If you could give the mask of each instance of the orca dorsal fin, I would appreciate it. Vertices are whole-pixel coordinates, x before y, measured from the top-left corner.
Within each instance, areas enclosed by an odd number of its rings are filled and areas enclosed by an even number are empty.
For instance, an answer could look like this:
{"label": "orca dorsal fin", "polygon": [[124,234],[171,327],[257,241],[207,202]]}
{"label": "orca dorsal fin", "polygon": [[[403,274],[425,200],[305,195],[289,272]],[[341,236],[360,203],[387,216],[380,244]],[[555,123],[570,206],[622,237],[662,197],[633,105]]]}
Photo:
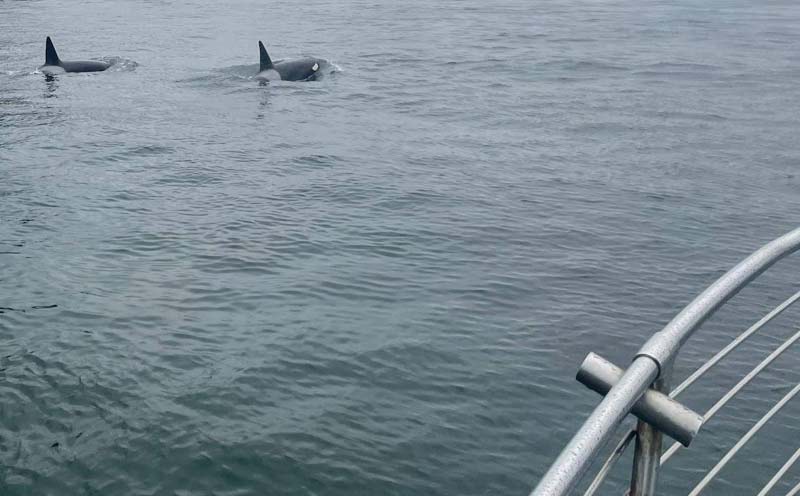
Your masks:
{"label": "orca dorsal fin", "polygon": [[57,53],[55,48],[49,36],[46,39],[45,65],[56,66],[60,65],[60,60]]}
{"label": "orca dorsal fin", "polygon": [[259,40],[260,63],[260,67],[259,72],[274,68],[273,67],[273,64],[262,42]]}

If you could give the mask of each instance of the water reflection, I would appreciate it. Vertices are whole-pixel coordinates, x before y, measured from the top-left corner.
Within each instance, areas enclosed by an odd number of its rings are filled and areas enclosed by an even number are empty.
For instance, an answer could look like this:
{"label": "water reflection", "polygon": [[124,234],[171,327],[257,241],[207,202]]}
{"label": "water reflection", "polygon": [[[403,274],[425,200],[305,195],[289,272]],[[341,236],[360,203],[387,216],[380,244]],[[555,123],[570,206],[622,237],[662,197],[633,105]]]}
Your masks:
{"label": "water reflection", "polygon": [[270,105],[270,94],[269,85],[267,81],[260,81],[259,84],[260,87],[265,87],[261,92],[261,99],[259,103],[259,110],[256,116],[256,120],[262,120],[265,116]]}
{"label": "water reflection", "polygon": [[52,98],[57,97],[56,92],[58,88],[58,82],[57,77],[51,74],[45,74],[45,87],[44,98]]}

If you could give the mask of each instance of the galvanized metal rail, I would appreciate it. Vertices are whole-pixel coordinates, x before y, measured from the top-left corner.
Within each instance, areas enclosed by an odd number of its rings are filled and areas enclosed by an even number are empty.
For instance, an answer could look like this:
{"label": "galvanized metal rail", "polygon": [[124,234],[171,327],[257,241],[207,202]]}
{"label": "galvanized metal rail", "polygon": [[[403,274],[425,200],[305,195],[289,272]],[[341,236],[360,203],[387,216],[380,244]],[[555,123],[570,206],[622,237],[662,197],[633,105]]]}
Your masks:
{"label": "galvanized metal rail", "polygon": [[[741,380],[701,417],[673,399],[748,338],[800,298],[800,291],[786,300],[726,346],[675,389],[670,391],[672,365],[681,347],[709,316],[755,278],[785,256],[800,249],[800,227],[761,247],[721,277],[690,303],[669,323],[647,341],[624,373],[594,354],[590,354],[578,374],[579,380],[605,396],[535,487],[530,496],[563,496],[571,493],[619,426],[630,413],[639,417],[637,428],[626,433],[602,467],[585,494],[592,496],[631,441],[636,442],[629,496],[653,496],[656,492],[659,469],[682,445],[688,446],[700,425],[708,421],[749,382],[787,349],[800,339],[800,331],[782,344]],[[752,427],[692,491],[691,496],[699,494],[720,470],[765,423],[800,392],[799,383]],[[800,457],[800,448],[760,491],[765,496]],[[662,433],[666,433],[678,441],[661,455]],[[800,494],[799,483],[787,496]]]}

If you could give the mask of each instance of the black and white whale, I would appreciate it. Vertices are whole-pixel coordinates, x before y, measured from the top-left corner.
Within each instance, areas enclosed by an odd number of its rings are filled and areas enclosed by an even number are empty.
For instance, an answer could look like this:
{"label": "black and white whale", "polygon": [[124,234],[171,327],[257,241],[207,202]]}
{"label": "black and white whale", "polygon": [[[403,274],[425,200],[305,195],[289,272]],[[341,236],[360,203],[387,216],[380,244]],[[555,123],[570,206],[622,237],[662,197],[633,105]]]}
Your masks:
{"label": "black and white whale", "polygon": [[46,38],[45,64],[39,67],[40,71],[49,74],[67,72],[94,72],[103,71],[109,68],[111,64],[100,61],[61,61],[49,36]]}
{"label": "black and white whale", "polygon": [[259,72],[256,76],[257,79],[271,81],[281,80],[288,81],[308,81],[315,80],[318,76],[323,60],[314,58],[306,58],[295,60],[281,61],[273,63],[262,42],[259,40],[260,62],[260,67]]}

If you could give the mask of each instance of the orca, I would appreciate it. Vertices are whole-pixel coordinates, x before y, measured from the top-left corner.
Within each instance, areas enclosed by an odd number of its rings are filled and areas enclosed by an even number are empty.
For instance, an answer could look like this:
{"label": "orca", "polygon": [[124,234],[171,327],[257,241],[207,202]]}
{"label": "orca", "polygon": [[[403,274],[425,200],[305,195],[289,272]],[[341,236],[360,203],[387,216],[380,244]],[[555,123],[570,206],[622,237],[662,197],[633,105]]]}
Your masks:
{"label": "orca", "polygon": [[102,61],[63,61],[59,58],[55,48],[49,36],[46,39],[45,64],[38,68],[43,72],[49,74],[65,72],[95,72],[104,71],[110,67],[110,64]]}
{"label": "orca", "polygon": [[305,58],[296,60],[282,61],[273,63],[262,42],[259,40],[260,62],[260,68],[256,78],[261,80],[272,81],[280,80],[287,81],[311,81],[317,79],[323,60],[314,58]]}

